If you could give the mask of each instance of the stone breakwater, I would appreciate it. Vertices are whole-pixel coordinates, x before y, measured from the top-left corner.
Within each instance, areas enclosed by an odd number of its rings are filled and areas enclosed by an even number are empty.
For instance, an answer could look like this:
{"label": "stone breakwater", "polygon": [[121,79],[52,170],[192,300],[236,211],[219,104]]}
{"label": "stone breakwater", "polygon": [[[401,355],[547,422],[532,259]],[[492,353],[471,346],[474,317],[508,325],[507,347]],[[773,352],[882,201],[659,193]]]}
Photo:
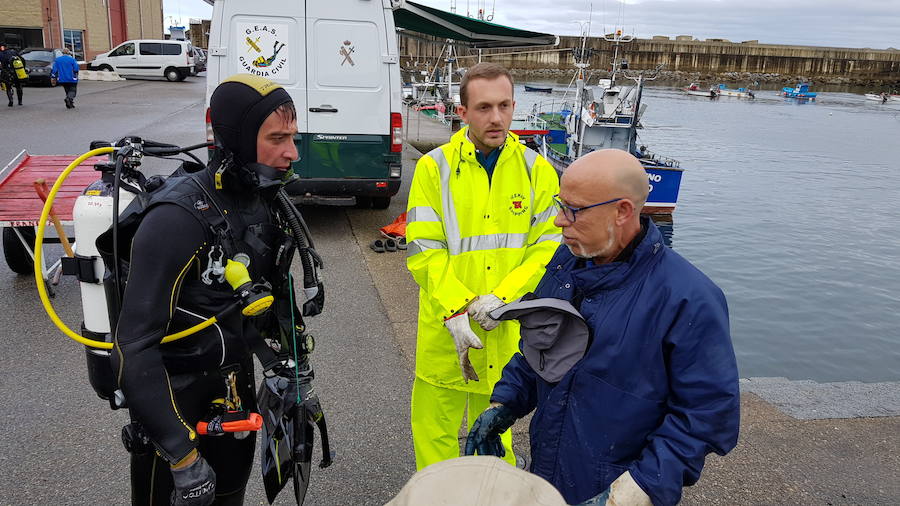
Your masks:
{"label": "stone breakwater", "polygon": [[[791,83],[800,80],[810,80],[819,84],[881,86],[892,88],[900,87],[900,49],[844,48],[761,44],[756,41],[734,42],[723,40],[674,40],[664,38],[636,39],[622,46],[620,56],[628,61],[631,70],[644,70],[664,66],[660,79],[686,82],[708,80],[728,82]],[[457,66],[468,67],[480,59],[500,63],[518,75],[536,79],[561,80],[571,77],[576,53],[595,71],[609,68],[614,52],[613,44],[601,38],[589,38],[582,55],[580,38],[561,35],[558,46],[521,49],[486,49],[481,51],[461,46],[456,48]],[[437,61],[443,61],[442,53],[445,41],[418,35],[400,36],[400,51],[402,68],[432,68]]]}
{"label": "stone breakwater", "polygon": [[[719,73],[707,72],[668,71],[663,70],[659,72],[658,81],[670,83],[717,82],[756,86],[756,83],[762,84],[776,84],[793,85],[800,81],[812,81],[817,84],[860,86],[878,86],[891,85],[900,86],[900,79],[893,83],[880,80],[842,76],[826,76],[814,77],[802,75],[787,75],[776,73],[726,72]],[[570,69],[555,69],[551,68],[537,69],[514,69],[510,71],[515,78],[542,81],[565,81],[571,79],[574,71]],[[595,71],[589,73],[590,79],[604,78],[609,77],[609,71]]]}

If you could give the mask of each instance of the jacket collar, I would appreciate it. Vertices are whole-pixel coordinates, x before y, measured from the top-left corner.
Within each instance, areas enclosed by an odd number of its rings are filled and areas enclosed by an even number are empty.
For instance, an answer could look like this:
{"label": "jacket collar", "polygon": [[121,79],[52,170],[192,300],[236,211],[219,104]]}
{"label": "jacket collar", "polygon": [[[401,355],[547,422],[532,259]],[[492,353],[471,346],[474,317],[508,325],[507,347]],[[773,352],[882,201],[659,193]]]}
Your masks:
{"label": "jacket collar", "polygon": [[[451,137],[450,142],[454,150],[458,150],[460,158],[468,162],[478,163],[476,156],[476,147],[468,137],[468,126],[462,128]],[[515,146],[519,146],[519,136],[509,131],[504,144],[502,147],[503,151],[500,155],[500,159],[507,157],[511,153],[515,152]],[[498,160],[497,165],[501,162]]]}
{"label": "jacket collar", "polygon": [[601,290],[610,290],[620,287],[640,275],[660,259],[665,250],[662,234],[649,217],[641,217],[641,224],[646,232],[643,238],[626,261],[616,261],[598,266],[588,259],[585,266],[576,269],[576,263],[579,259],[566,250],[570,258],[568,265],[573,282],[580,292],[587,295],[595,293]]}

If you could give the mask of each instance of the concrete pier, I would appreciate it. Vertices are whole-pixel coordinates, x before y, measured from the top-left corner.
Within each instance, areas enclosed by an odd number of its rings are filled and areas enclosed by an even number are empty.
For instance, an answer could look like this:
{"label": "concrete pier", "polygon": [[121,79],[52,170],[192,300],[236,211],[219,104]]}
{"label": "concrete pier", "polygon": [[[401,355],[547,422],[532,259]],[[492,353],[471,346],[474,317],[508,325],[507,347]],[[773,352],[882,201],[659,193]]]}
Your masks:
{"label": "concrete pier", "polygon": [[[738,446],[727,456],[710,455],[698,485],[684,489],[683,505],[722,504],[897,504],[900,500],[900,432],[900,382],[865,384],[857,382],[827,383],[788,380],[784,378],[753,378],[741,380],[741,434]],[[392,326],[395,342],[409,367],[413,371],[415,355],[418,287],[406,270],[404,253],[376,253],[366,246],[380,236],[378,230],[404,211],[409,179],[420,153],[408,145],[404,152],[404,186],[387,211],[349,210],[348,216],[370,275]],[[438,143],[450,137],[447,127],[423,115],[410,113],[408,140],[415,142],[417,131],[420,143]],[[518,421],[514,429],[515,451],[528,455],[528,419]]]}

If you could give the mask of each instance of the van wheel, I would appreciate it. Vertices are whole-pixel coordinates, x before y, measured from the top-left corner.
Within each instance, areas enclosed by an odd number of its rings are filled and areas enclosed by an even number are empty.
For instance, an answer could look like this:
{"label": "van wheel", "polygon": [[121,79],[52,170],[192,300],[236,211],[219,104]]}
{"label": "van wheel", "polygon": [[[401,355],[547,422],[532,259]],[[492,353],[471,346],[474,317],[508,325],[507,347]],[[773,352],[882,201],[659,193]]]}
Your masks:
{"label": "van wheel", "polygon": [[101,65],[100,65],[97,70],[102,71],[112,72],[113,70],[114,69],[110,66],[105,64]]}
{"label": "van wheel", "polygon": [[391,197],[372,197],[372,205],[374,209],[386,209],[390,206]]}
{"label": "van wheel", "polygon": [[171,82],[179,81],[184,79],[181,73],[178,69],[173,67],[170,67],[166,69],[164,74],[166,79]]}
{"label": "van wheel", "polygon": [[[12,271],[18,274],[29,274],[33,273],[34,265],[32,258],[13,228],[9,227],[3,227],[2,238],[4,256],[7,264]],[[36,235],[34,227],[17,227],[18,231],[22,234],[23,238],[33,247],[35,242]]]}

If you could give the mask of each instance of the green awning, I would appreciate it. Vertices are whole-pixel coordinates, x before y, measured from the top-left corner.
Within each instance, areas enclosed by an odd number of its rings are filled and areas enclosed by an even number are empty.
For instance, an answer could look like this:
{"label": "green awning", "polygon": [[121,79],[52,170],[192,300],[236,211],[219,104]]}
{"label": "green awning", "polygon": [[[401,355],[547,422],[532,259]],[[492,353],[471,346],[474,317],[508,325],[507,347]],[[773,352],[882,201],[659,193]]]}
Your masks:
{"label": "green awning", "polygon": [[445,39],[450,39],[477,48],[513,47],[558,45],[558,37],[554,35],[512,28],[467,17],[411,2],[402,0],[394,10],[395,27]]}

